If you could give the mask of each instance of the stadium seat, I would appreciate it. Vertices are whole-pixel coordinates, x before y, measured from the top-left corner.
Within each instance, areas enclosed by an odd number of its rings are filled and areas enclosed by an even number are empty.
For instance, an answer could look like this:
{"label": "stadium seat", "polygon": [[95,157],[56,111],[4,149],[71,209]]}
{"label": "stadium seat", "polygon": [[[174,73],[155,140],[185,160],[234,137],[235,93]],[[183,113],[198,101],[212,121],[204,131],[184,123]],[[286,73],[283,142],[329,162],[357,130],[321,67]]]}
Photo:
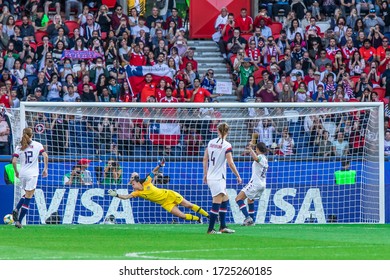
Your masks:
{"label": "stadium seat", "polygon": [[272,23],[269,27],[271,28],[272,34],[274,38],[275,39],[279,38],[281,30],[283,29],[283,25],[279,22],[272,22]]}
{"label": "stadium seat", "polygon": [[262,71],[267,69],[263,67],[258,67],[260,68],[256,71],[255,71],[253,75],[255,79],[256,84],[258,84],[262,79]]}
{"label": "stadium seat", "polygon": [[22,20],[16,20],[15,22],[15,26],[19,26],[19,28],[22,24]]}
{"label": "stadium seat", "polygon": [[37,46],[37,44],[33,42],[30,42],[30,46],[34,51],[35,53]]}
{"label": "stadium seat", "polygon": [[354,83],[355,85],[355,87],[360,79],[360,76],[351,76],[350,78]]}
{"label": "stadium seat", "polygon": [[48,33],[44,31],[39,31],[35,32],[35,41],[37,44],[42,43],[42,38],[46,35],[48,35]]}
{"label": "stadium seat", "polygon": [[71,32],[73,33],[75,29],[80,27],[80,25],[75,21],[67,20],[66,22],[65,20],[65,24],[68,28],[70,33]]}
{"label": "stadium seat", "polygon": [[376,92],[378,93],[379,100],[381,100],[385,97],[386,91],[386,89],[381,87],[376,87],[378,88],[372,88],[374,89],[371,91]]}

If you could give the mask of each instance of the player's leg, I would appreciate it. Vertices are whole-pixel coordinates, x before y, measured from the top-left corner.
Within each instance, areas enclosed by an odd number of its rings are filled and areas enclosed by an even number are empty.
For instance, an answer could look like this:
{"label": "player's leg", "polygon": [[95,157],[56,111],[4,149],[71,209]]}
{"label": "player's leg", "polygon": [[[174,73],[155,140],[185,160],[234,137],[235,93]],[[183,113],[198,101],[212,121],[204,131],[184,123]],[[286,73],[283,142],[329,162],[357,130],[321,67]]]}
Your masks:
{"label": "player's leg", "polygon": [[211,233],[216,233],[216,231],[214,229],[215,224],[218,216],[219,214],[220,208],[224,194],[222,193],[220,193],[212,197],[212,206],[210,212],[210,217],[208,231],[206,232]]}
{"label": "player's leg", "polygon": [[248,210],[249,215],[252,219],[254,222],[255,218],[255,212],[254,208],[255,210],[254,200],[248,198],[247,203],[248,203],[248,207],[249,211]]}
{"label": "player's leg", "polygon": [[[19,220],[19,212],[23,204],[25,199],[25,195],[23,195],[19,201],[16,207],[12,212],[13,219],[15,222]],[[26,187],[27,178],[20,178],[21,188],[22,188],[24,192],[24,190]]]}
{"label": "player's leg", "polygon": [[244,191],[243,190],[239,192],[236,198],[236,202],[238,206],[245,218],[243,225],[244,225],[246,220],[248,219],[249,215],[248,210],[244,201],[246,199],[246,195]]}
{"label": "player's leg", "polygon": [[235,231],[231,229],[228,228],[226,224],[226,217],[227,211],[229,204],[229,198],[227,194],[224,194],[222,198],[222,201],[219,212],[220,226],[220,227],[219,231],[223,233],[234,233]]}
{"label": "player's leg", "polygon": [[199,221],[200,219],[199,217],[191,214],[184,214],[176,205],[171,209],[170,213],[176,216],[185,220],[192,221]]}
{"label": "player's leg", "polygon": [[15,221],[15,226],[19,228],[21,228],[22,227],[21,222],[27,213],[28,211],[30,202],[34,194],[38,179],[38,176],[34,176],[36,177],[32,177],[26,178],[25,189],[25,196],[21,209],[19,217],[17,221]]}
{"label": "player's leg", "polygon": [[190,202],[183,198],[182,202],[178,205],[180,205],[187,208],[192,210],[197,213],[201,214],[201,215],[206,217],[209,218],[209,215],[204,209],[197,205]]}

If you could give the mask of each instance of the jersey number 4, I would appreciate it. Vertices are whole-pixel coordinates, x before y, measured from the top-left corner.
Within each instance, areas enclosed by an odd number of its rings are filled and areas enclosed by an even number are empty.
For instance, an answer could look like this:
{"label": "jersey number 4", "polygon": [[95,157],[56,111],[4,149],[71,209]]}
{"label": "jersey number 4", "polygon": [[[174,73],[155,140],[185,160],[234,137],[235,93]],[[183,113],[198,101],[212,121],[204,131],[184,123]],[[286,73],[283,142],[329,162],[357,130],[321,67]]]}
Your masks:
{"label": "jersey number 4", "polygon": [[25,157],[25,164],[27,164],[32,163],[33,153],[32,151],[26,151],[25,153],[24,151]]}
{"label": "jersey number 4", "polygon": [[212,162],[212,164],[214,167],[215,163],[214,151],[211,153],[210,162]]}

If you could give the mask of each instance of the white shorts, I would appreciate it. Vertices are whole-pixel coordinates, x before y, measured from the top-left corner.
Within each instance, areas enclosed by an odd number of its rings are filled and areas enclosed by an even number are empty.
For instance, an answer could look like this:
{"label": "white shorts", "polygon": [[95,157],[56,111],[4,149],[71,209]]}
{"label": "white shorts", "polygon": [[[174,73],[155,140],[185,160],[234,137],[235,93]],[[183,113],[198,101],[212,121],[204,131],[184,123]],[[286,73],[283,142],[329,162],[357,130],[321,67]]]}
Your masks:
{"label": "white shorts", "polygon": [[20,177],[21,187],[23,189],[26,191],[31,191],[35,189],[37,185],[38,180],[38,176],[34,176],[30,177]]}
{"label": "white shorts", "polygon": [[217,196],[218,194],[222,193],[225,195],[227,195],[226,186],[226,180],[224,179],[220,179],[216,180],[207,180],[212,196],[213,197]]}
{"label": "white shorts", "polygon": [[262,194],[265,189],[265,186],[258,186],[251,184],[253,183],[248,183],[242,190],[246,195],[248,199],[255,200],[260,199],[260,198]]}

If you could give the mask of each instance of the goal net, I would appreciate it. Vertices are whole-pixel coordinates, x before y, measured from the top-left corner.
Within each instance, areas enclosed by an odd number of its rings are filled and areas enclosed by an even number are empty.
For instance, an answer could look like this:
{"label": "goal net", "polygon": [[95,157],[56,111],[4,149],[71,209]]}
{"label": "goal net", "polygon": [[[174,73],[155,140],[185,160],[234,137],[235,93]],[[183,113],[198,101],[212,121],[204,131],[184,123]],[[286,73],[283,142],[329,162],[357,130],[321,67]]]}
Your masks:
{"label": "goal net", "polygon": [[[262,140],[269,149],[269,169],[267,175],[267,187],[259,201],[255,203],[255,223],[384,223],[383,108],[382,103],[309,103],[295,104],[244,103],[166,104],[152,103],[50,103],[24,102],[19,113],[14,112],[13,131],[16,140],[26,125],[34,128],[34,138],[45,146],[50,158],[48,178],[39,178],[38,187],[27,218],[27,223],[43,223],[54,213],[58,214],[63,224],[92,224],[114,221],[118,223],[182,223],[179,219],[164,211],[160,206],[139,198],[128,200],[120,200],[107,195],[108,189],[115,189],[121,194],[127,194],[133,190],[128,184],[131,173],[137,171],[142,179],[149,174],[162,156],[167,160],[166,165],[156,177],[154,183],[159,187],[177,191],[190,201],[208,210],[211,206],[211,197],[208,187],[202,183],[203,172],[202,163],[205,148],[210,139],[217,137],[217,124],[223,121],[227,122],[231,129],[227,139],[233,145],[233,157],[244,184],[237,185],[234,175],[228,169],[227,188],[230,199],[230,208],[227,218],[230,223],[241,223],[244,218],[233,199],[251,178],[252,159],[246,147]],[[15,202],[21,196],[19,189],[15,187]]]}

